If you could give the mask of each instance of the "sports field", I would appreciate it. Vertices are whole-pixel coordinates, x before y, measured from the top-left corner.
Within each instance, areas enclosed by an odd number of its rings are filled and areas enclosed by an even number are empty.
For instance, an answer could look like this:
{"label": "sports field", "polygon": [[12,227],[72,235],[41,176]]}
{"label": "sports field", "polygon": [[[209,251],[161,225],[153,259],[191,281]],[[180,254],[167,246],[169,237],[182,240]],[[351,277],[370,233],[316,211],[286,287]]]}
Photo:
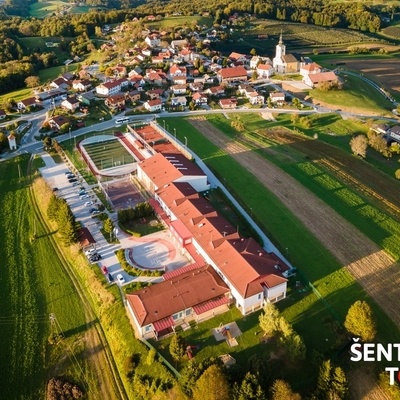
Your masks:
{"label": "sports field", "polygon": [[117,138],[114,139],[106,140],[82,145],[95,165],[98,170],[102,170],[116,167],[128,164],[136,163],[136,159],[126,149]]}

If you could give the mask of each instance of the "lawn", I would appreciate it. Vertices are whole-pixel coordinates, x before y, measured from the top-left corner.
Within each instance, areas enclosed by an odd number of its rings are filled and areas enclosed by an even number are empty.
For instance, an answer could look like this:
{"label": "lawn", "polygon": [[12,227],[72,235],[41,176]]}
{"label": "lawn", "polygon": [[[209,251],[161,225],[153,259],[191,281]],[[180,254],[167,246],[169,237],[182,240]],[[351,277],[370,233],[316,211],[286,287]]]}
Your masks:
{"label": "lawn", "polygon": [[[18,40],[28,53],[37,52],[41,53],[48,52],[54,52],[59,62],[61,63],[66,60],[69,56],[68,52],[62,51],[58,46],[52,47],[47,47],[46,42],[60,43],[60,37],[22,37],[18,39]],[[67,40],[74,39],[66,37],[61,40]],[[41,4],[40,2],[36,4]]]}
{"label": "lawn", "polygon": [[9,99],[13,99],[16,103],[17,102],[23,99],[31,97],[33,95],[32,91],[33,90],[29,88],[25,88],[23,89],[18,90],[2,95],[0,95],[0,104]]}
{"label": "lawn", "polygon": [[40,79],[41,84],[47,83],[53,80],[62,74],[66,72],[71,72],[75,71],[78,64],[74,63],[73,63],[66,66],[65,65],[61,65],[41,70],[40,70],[38,75]]}

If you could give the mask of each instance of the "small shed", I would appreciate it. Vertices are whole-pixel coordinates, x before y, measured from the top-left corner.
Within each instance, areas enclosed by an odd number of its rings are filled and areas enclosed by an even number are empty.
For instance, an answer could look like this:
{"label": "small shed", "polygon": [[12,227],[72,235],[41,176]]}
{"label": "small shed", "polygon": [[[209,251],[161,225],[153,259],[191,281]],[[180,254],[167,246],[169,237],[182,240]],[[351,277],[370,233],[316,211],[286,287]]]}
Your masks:
{"label": "small shed", "polygon": [[8,137],[9,146],[10,150],[16,150],[17,148],[16,139],[15,135],[11,134]]}

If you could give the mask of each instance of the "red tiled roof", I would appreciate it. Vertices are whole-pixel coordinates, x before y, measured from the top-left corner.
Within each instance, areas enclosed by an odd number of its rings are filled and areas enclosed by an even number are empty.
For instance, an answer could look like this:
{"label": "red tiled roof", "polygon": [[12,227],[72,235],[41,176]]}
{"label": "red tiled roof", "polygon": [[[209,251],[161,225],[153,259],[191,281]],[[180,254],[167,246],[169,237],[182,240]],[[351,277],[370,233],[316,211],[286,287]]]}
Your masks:
{"label": "red tiled roof", "polygon": [[229,299],[226,297],[221,297],[219,298],[210,300],[199,304],[193,307],[193,309],[197,315],[198,315],[213,309],[225,304],[229,304]]}
{"label": "red tiled roof", "polygon": [[154,329],[159,332],[163,330],[167,329],[173,326],[174,326],[174,321],[172,317],[170,316],[157,321],[153,322]]}
{"label": "red tiled roof", "polygon": [[241,66],[237,66],[239,67],[227,68],[222,69],[216,74],[218,74],[223,78],[239,78],[246,77],[247,80],[247,71]]}
{"label": "red tiled roof", "polygon": [[195,263],[194,263],[184,267],[164,273],[163,276],[162,275],[164,281],[169,280],[175,278],[180,275],[187,272],[195,270],[201,267],[199,264]]}
{"label": "red tiled roof", "polygon": [[312,83],[326,82],[335,81],[338,79],[334,72],[332,71],[328,71],[330,72],[323,72],[319,73],[311,74],[308,75]]}

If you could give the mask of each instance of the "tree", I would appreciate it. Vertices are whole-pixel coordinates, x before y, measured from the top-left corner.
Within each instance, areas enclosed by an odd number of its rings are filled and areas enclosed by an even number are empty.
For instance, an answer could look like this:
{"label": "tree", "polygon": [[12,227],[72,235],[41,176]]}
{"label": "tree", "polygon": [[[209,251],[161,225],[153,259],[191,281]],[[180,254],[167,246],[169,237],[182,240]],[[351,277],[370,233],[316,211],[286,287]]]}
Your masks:
{"label": "tree", "polygon": [[295,113],[291,115],[291,121],[293,125],[297,124],[298,123],[300,118],[298,114],[296,113]]}
{"label": "tree", "polygon": [[366,152],[368,144],[367,139],[364,135],[359,135],[354,137],[353,137],[350,142],[350,146],[353,153],[353,154],[361,157],[364,158],[366,157]]}
{"label": "tree", "polygon": [[279,379],[275,380],[271,388],[271,396],[272,394],[271,400],[301,400],[301,396],[297,393],[293,392],[288,383],[283,380]]}
{"label": "tree", "polygon": [[266,400],[266,395],[260,384],[256,375],[247,372],[243,380],[240,385],[235,382],[233,390],[233,399],[238,400]]}
{"label": "tree", "polygon": [[225,376],[222,371],[220,367],[216,365],[210,365],[199,378],[193,391],[193,400],[230,400],[230,392],[228,383]]}
{"label": "tree", "polygon": [[302,339],[298,334],[294,333],[292,333],[292,334],[288,336],[283,340],[283,344],[290,360],[293,362],[299,360],[304,360],[306,355],[306,348],[304,343]]}
{"label": "tree", "polygon": [[184,357],[185,353],[185,347],[186,347],[184,339],[180,336],[176,334],[172,337],[172,339],[169,346],[169,351],[173,359],[177,362],[178,362]]}
{"label": "tree", "polygon": [[369,140],[369,144],[372,148],[381,153],[384,153],[387,149],[387,143],[385,139],[381,136],[376,134],[374,134],[370,136]]}
{"label": "tree", "polygon": [[257,52],[255,48],[252,48],[250,51],[250,55],[255,56],[257,55]]}
{"label": "tree", "polygon": [[376,326],[371,308],[365,301],[361,301],[357,301],[350,307],[345,320],[344,326],[352,335],[360,337],[362,341],[367,342],[371,342],[375,338],[376,332]]}
{"label": "tree", "polygon": [[257,80],[258,76],[257,72],[255,69],[252,74],[252,80],[255,81]]}
{"label": "tree", "polygon": [[43,139],[43,145],[46,150],[51,148],[52,146],[52,141],[51,137],[47,136]]}
{"label": "tree", "polygon": [[343,370],[341,367],[337,367],[333,370],[332,374],[330,394],[330,399],[343,399],[346,397],[348,390],[347,379]]}
{"label": "tree", "polygon": [[8,140],[6,134],[4,132],[0,132],[0,152],[3,148],[4,149],[8,148]]}
{"label": "tree", "polygon": [[271,303],[266,303],[263,309],[264,312],[259,316],[259,320],[260,328],[264,331],[264,335],[271,336],[275,333],[278,327],[279,317],[279,312],[275,305]]}
{"label": "tree", "polygon": [[27,87],[32,88],[36,87],[40,85],[40,80],[38,76],[29,76],[25,79],[25,83]]}
{"label": "tree", "polygon": [[398,169],[395,171],[395,175],[396,179],[399,179],[400,181],[400,169]]}
{"label": "tree", "polygon": [[111,241],[113,229],[114,229],[114,224],[111,218],[107,218],[104,222],[103,224],[103,228],[106,233],[109,233],[110,237],[110,241]]}
{"label": "tree", "polygon": [[348,389],[347,384],[347,380],[343,370],[339,367],[333,367],[330,360],[325,360],[321,365],[317,382],[317,389],[315,395],[315,397],[319,399],[334,400],[344,399],[346,397]]}
{"label": "tree", "polygon": [[330,387],[331,377],[331,364],[330,360],[327,360],[322,363],[320,367],[319,372],[317,383],[317,394],[321,397],[327,393]]}

